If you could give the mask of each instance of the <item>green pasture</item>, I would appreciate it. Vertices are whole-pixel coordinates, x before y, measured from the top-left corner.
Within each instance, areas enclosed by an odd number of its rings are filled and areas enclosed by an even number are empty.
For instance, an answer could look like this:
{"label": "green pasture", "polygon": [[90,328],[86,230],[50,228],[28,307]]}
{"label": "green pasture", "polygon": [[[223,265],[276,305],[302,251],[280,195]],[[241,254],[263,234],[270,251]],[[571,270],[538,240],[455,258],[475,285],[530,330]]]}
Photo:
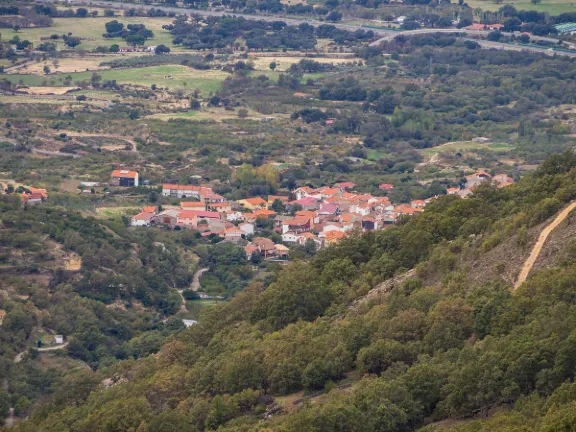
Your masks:
{"label": "green pasture", "polygon": [[[103,81],[110,80],[115,80],[120,84],[130,84],[148,87],[154,84],[161,88],[190,90],[198,89],[203,93],[208,93],[219,89],[222,81],[230,74],[221,71],[211,70],[198,70],[179,65],[163,65],[143,68],[117,69],[104,70],[98,71]],[[62,86],[66,76],[71,76],[73,84],[83,81],[90,82],[93,72],[52,74],[48,76],[42,76],[31,74],[20,74],[4,75],[5,78],[15,83],[32,86],[40,86],[45,83],[51,86]]]}
{"label": "green pasture", "polygon": [[505,152],[510,151],[513,147],[504,143],[492,143],[484,144],[471,141],[464,141],[462,142],[453,142],[434,147],[419,150],[422,155],[426,157],[430,157],[441,152],[454,151],[478,151],[485,150],[497,152]]}
{"label": "green pasture", "polygon": [[[76,49],[93,49],[99,46],[110,46],[114,44],[123,45],[127,44],[120,38],[104,38],[105,28],[105,23],[114,19],[126,25],[131,24],[145,24],[145,26],[154,32],[154,38],[148,40],[146,45],[156,45],[163,44],[172,47],[172,38],[169,32],[162,29],[163,25],[171,23],[173,18],[165,17],[161,18],[139,17],[98,17],[94,18],[54,18],[52,27],[22,28],[17,32],[7,29],[3,29],[2,34],[4,40],[10,39],[17,34],[21,40],[28,40],[36,46],[42,43],[41,38],[50,36],[56,34],[60,36],[70,33],[74,36],[85,38],[82,42]],[[61,38],[56,41],[59,49],[67,49]]]}

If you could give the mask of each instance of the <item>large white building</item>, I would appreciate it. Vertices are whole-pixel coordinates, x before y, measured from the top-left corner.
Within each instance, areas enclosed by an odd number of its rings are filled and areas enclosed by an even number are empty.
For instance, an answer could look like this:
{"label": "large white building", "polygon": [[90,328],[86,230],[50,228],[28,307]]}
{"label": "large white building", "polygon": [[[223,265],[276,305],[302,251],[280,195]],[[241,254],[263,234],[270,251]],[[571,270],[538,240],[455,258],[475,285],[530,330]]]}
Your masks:
{"label": "large white building", "polygon": [[199,186],[189,185],[167,184],[163,184],[162,191],[162,195],[165,196],[180,197],[178,198],[190,197],[199,198],[200,188]]}

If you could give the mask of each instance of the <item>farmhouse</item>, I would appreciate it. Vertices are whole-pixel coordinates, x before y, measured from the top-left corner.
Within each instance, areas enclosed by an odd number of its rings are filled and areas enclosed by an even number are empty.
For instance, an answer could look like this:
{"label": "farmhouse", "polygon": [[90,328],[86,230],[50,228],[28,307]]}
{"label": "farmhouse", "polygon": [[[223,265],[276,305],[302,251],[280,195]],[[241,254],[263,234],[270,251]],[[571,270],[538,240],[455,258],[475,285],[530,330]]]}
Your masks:
{"label": "farmhouse", "polygon": [[139,186],[139,177],[137,171],[123,170],[114,170],[111,175],[112,180],[111,183],[112,185],[129,187],[134,186]]}
{"label": "farmhouse", "polygon": [[42,194],[38,193],[24,193],[21,195],[22,201],[25,204],[31,205],[43,203],[43,198]]}
{"label": "farmhouse", "polygon": [[131,226],[150,226],[153,218],[155,214],[151,212],[145,212],[145,211],[136,215],[131,218]]}

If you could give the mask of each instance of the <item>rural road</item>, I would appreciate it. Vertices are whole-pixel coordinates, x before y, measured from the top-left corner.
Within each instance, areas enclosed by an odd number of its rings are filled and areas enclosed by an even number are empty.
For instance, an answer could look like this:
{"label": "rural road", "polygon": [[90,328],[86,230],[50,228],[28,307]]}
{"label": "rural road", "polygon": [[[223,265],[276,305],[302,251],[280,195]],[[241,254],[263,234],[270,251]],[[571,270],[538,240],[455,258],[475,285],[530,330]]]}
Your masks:
{"label": "rural road", "polygon": [[[390,41],[400,34],[407,36],[432,33],[463,33],[470,36],[486,36],[492,31],[486,30],[472,30],[448,28],[449,29],[424,29],[408,30],[400,32],[393,32],[384,36],[380,39],[370,44],[372,46],[376,46],[385,41]],[[559,41],[553,38],[538,36],[531,36],[531,39],[546,42],[556,43]],[[523,32],[514,32],[514,36],[520,36]]]}
{"label": "rural road", "polygon": [[[45,347],[37,348],[37,351],[41,352],[54,351],[65,348],[69,344],[69,340],[63,344],[54,346]],[[17,363],[21,362],[24,356],[28,351],[29,350],[27,350],[18,354],[14,359],[14,363]]]}
{"label": "rural road", "polygon": [[518,288],[527,278],[540,253],[542,248],[550,233],[564,221],[572,210],[576,207],[576,201],[574,201],[560,213],[557,216],[551,223],[542,230],[536,243],[533,248],[529,257],[525,262],[514,286],[514,290]]}
{"label": "rural road", "polygon": [[199,270],[194,274],[194,276],[190,288],[193,291],[197,291],[200,287],[200,278],[202,274],[209,270],[208,268],[204,268]]}
{"label": "rural road", "polygon": [[[384,41],[388,41],[399,35],[408,35],[432,33],[450,33],[461,32],[471,35],[487,35],[490,31],[476,30],[448,29],[420,29],[409,31],[400,31],[357,25],[338,23],[329,23],[316,20],[306,19],[288,18],[282,15],[255,15],[239,13],[228,11],[211,11],[183,8],[160,5],[152,5],[134,4],[127,2],[92,1],[80,0],[67,0],[69,4],[76,5],[106,7],[113,9],[120,9],[136,7],[146,9],[160,9],[167,12],[195,14],[203,16],[213,16],[232,15],[249,19],[255,19],[267,21],[278,21],[280,20],[292,25],[298,25],[304,23],[316,26],[327,24],[331,24],[340,29],[352,31],[360,30],[371,31],[382,38],[370,44],[372,46],[377,46]],[[554,51],[544,48],[476,40],[483,48],[494,48],[506,50],[538,52],[541,53],[554,53],[571,57],[576,57],[576,52]],[[530,36],[534,40],[553,42],[558,40],[546,37]],[[52,3],[54,0],[35,0],[40,3]]]}
{"label": "rural road", "polygon": [[[308,23],[315,26],[326,24],[331,24],[338,28],[353,31],[363,29],[367,31],[371,30],[378,35],[385,35],[390,33],[399,34],[397,31],[382,29],[377,29],[369,27],[338,23],[331,23],[314,20],[288,18],[282,15],[255,15],[232,12],[233,11],[211,11],[176,7],[160,5],[153,5],[135,4],[127,2],[90,1],[82,0],[68,0],[68,4],[81,6],[106,7],[113,9],[124,9],[136,7],[146,9],[158,9],[179,14],[195,14],[203,16],[215,16],[232,15],[249,19],[256,19],[266,21],[283,21],[288,24],[297,25],[304,23]],[[38,3],[53,3],[53,0],[37,0]]]}
{"label": "rural road", "polygon": [[[190,290],[195,291],[197,291],[200,287],[200,278],[204,272],[208,271],[210,269],[206,268],[202,268],[204,269],[200,269],[194,274],[192,282],[190,286]],[[180,312],[186,313],[188,310],[186,306],[186,300],[183,295],[183,289],[179,289],[178,292],[181,297],[182,301],[182,303],[180,307]]]}

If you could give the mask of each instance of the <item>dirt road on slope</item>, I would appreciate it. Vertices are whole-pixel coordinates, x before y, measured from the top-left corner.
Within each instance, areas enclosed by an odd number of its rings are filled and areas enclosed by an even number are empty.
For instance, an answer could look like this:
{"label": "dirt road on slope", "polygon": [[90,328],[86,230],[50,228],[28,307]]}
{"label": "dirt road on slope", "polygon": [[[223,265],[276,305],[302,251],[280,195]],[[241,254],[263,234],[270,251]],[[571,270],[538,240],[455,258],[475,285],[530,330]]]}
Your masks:
{"label": "dirt road on slope", "polygon": [[[192,282],[190,286],[190,290],[194,291],[198,291],[200,287],[200,278],[204,272],[208,271],[209,269],[208,268],[204,268],[199,270],[194,274]],[[178,292],[180,294],[182,301],[182,303],[180,307],[180,312],[186,313],[188,310],[186,306],[186,300],[183,295],[183,289],[179,289]]]}
{"label": "dirt road on slope", "polygon": [[573,209],[576,208],[576,200],[559,213],[552,223],[545,227],[540,234],[536,243],[533,248],[529,257],[525,262],[514,286],[514,290],[518,288],[527,278],[534,264],[538,258],[543,246],[551,232],[562,223]]}

